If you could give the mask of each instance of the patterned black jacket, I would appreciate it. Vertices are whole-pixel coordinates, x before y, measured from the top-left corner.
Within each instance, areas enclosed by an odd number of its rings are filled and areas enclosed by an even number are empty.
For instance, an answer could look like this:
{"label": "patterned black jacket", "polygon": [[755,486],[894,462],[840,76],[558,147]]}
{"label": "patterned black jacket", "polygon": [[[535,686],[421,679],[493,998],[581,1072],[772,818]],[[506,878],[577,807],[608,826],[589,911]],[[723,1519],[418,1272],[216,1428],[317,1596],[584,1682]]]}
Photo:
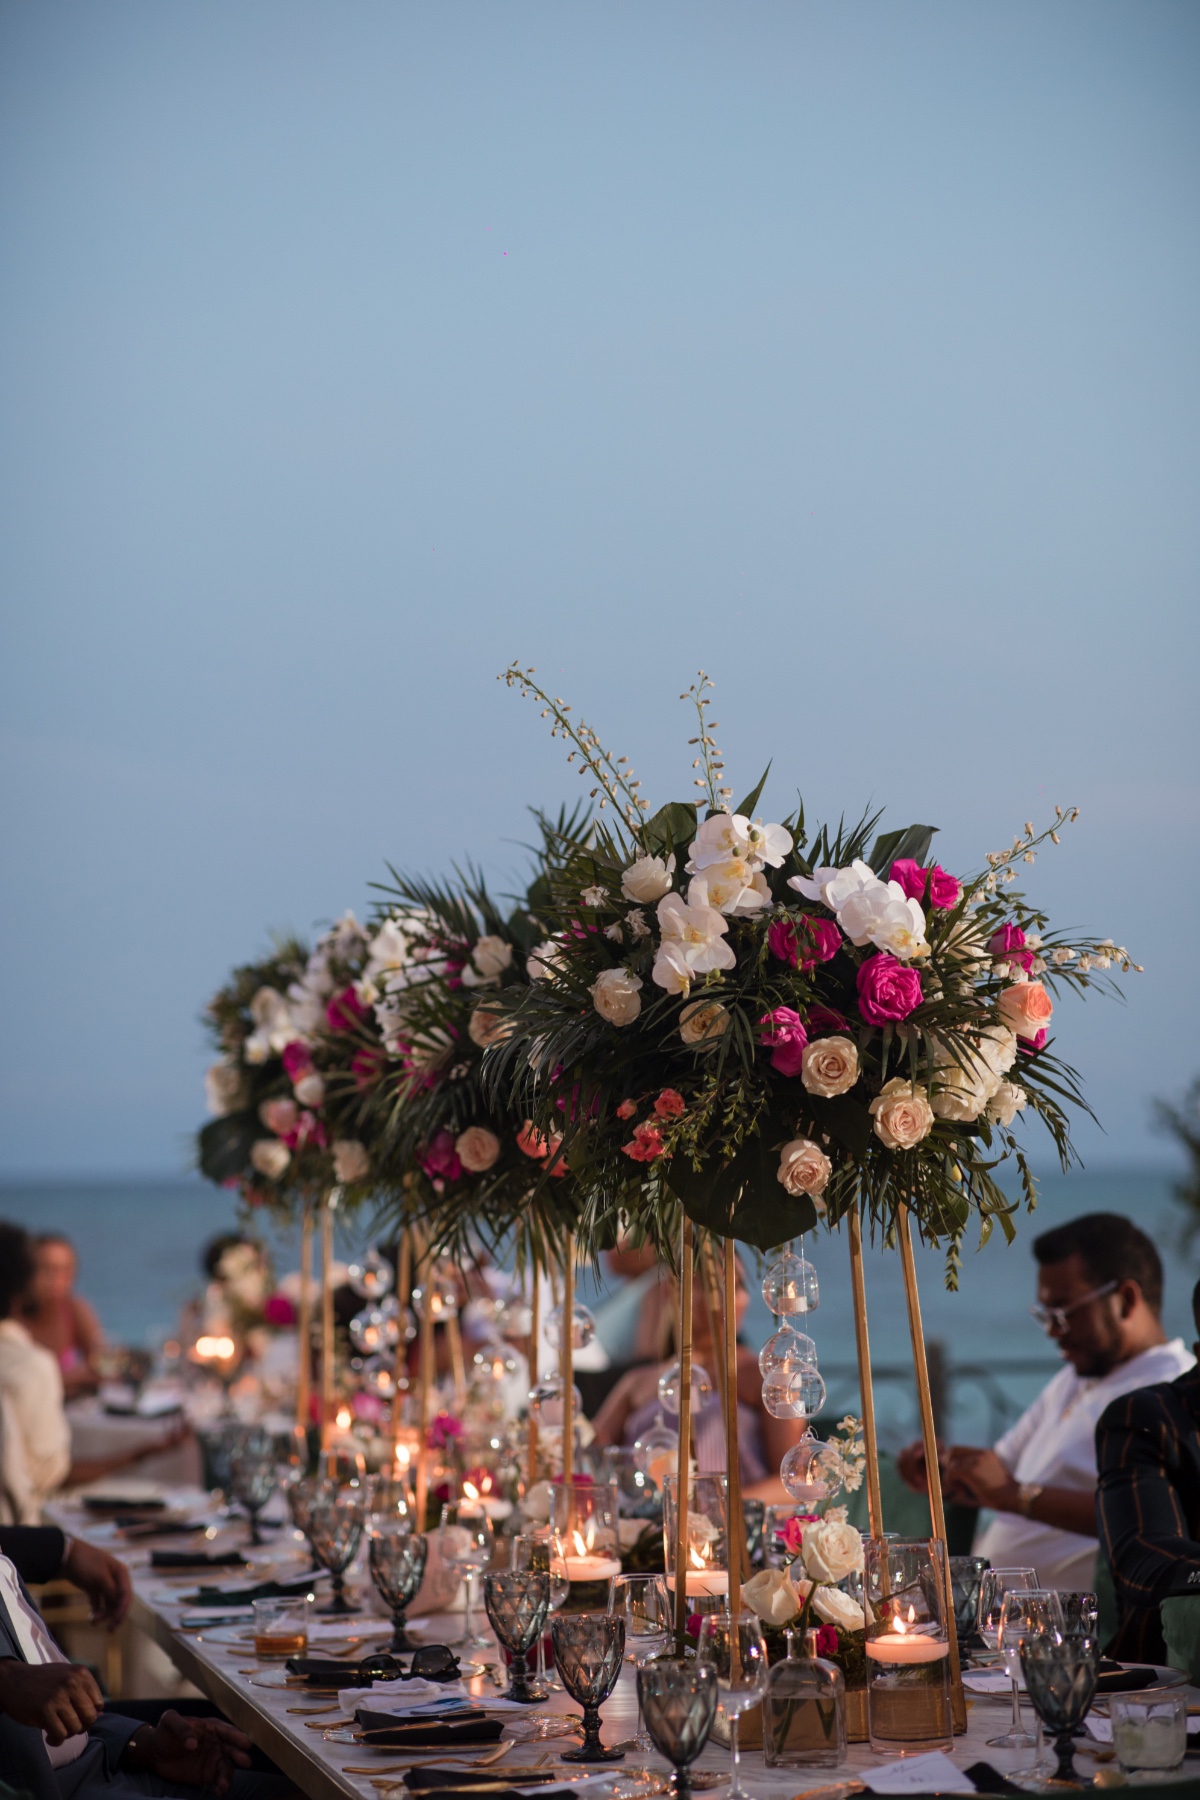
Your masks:
{"label": "patterned black jacket", "polygon": [[1112,1402],[1098,1420],[1096,1435],[1098,1479],[1097,1512],[1099,1535],[1113,1576],[1120,1612],[1119,1630],[1109,1649],[1120,1658],[1163,1663],[1166,1655],[1158,1607],[1166,1596],[1200,1593],[1200,1365],[1172,1381],[1136,1390]]}

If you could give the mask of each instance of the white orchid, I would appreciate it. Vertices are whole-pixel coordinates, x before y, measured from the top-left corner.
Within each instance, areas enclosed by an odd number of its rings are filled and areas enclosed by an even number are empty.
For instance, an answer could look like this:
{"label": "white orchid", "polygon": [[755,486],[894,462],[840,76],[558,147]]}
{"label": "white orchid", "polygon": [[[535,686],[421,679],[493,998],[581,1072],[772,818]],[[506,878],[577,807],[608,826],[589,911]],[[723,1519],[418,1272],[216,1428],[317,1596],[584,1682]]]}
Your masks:
{"label": "white orchid", "polygon": [[730,946],[723,941],[728,930],[728,923],[719,910],[709,904],[706,886],[701,878],[690,883],[687,901],[677,894],[668,894],[658,903],[657,914],[662,942],[653,973],[655,982],[671,991],[687,991],[662,977],[659,965],[669,944],[673,953],[669,966],[672,972],[678,970],[678,956],[682,956],[691,977],[715,971],[734,968],[736,959]]}
{"label": "white orchid", "polygon": [[205,1076],[205,1093],[207,1109],[214,1118],[226,1116],[244,1103],[244,1093],[240,1071],[233,1063],[224,1059],[210,1066]]}
{"label": "white orchid", "polygon": [[812,879],[800,876],[790,878],[787,885],[808,899],[820,902],[836,913],[857,890],[875,884],[878,878],[865,862],[857,860],[845,868],[821,867],[815,870]]}
{"label": "white orchid", "polygon": [[759,911],[771,904],[771,896],[764,875],[747,860],[743,858],[711,865],[689,885],[688,899],[699,880],[706,890],[706,902],[727,915],[743,915]]}
{"label": "white orchid", "polygon": [[249,1010],[257,1028],[246,1041],[243,1050],[244,1061],[251,1064],[262,1064],[273,1054],[279,1055],[287,1044],[300,1035],[293,1022],[285,995],[265,985],[257,991],[251,1000]]}
{"label": "white orchid", "polygon": [[657,951],[652,971],[652,980],[669,994],[687,995],[692,985],[693,972],[681,943],[676,940],[664,940]]}
{"label": "white orchid", "polygon": [[398,915],[384,920],[369,942],[367,962],[363,972],[363,979],[369,982],[405,968],[410,959],[412,944],[408,922]]}

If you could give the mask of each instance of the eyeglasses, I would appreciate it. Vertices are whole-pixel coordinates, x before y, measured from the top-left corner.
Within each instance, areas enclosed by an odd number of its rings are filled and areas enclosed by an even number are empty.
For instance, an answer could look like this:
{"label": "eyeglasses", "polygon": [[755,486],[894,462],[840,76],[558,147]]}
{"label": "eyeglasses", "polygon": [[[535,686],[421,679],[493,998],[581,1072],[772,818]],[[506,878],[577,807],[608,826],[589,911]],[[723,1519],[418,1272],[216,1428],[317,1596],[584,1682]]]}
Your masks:
{"label": "eyeglasses", "polygon": [[1120,1285],[1119,1281],[1111,1280],[1105,1284],[1089,1292],[1063,1307],[1048,1307],[1037,1303],[1030,1308],[1030,1315],[1047,1334],[1066,1332],[1070,1315],[1084,1306],[1115,1292]]}

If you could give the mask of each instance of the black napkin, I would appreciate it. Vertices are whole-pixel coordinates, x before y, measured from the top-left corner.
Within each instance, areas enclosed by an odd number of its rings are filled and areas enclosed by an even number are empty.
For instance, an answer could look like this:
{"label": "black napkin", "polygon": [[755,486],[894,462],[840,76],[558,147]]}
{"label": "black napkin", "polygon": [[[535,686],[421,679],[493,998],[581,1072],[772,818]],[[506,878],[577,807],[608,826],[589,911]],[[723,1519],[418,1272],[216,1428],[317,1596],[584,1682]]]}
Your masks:
{"label": "black napkin", "polygon": [[246,1566],[246,1559],[239,1551],[169,1550],[153,1549],[151,1553],[151,1567],[158,1569],[190,1569]]}
{"label": "black napkin", "polygon": [[980,1761],[965,1768],[964,1773],[974,1784],[977,1790],[982,1794],[1019,1794],[1025,1791],[988,1763]]}
{"label": "black napkin", "polygon": [[127,1497],[107,1496],[100,1494],[88,1494],[83,1497],[83,1503],[86,1509],[93,1511],[109,1511],[134,1514],[139,1516],[149,1512],[164,1511],[168,1503],[164,1499],[154,1498],[143,1500],[132,1500]]}
{"label": "black napkin", "polygon": [[499,1718],[457,1715],[453,1721],[447,1718],[421,1718],[418,1714],[402,1720],[395,1715],[359,1710],[356,1715],[367,1746],[386,1749],[447,1747],[457,1744],[491,1744],[499,1742],[505,1722]]}
{"label": "black napkin", "polygon": [[313,1576],[307,1576],[284,1583],[268,1580],[243,1588],[224,1590],[211,1587],[202,1587],[194,1594],[184,1597],[187,1605],[199,1607],[227,1608],[231,1606],[247,1606],[260,1599],[297,1596],[307,1593],[312,1586]]}
{"label": "black napkin", "polygon": [[[477,1773],[466,1774],[461,1767],[441,1768],[425,1766],[409,1770],[405,1777],[405,1784],[411,1791],[438,1790],[461,1787],[468,1779],[472,1785],[485,1782],[498,1791],[516,1792],[508,1784],[512,1778],[497,1772],[494,1776],[488,1768],[480,1768]],[[512,1774],[521,1776],[520,1786],[549,1785],[562,1779],[559,1771],[523,1771],[516,1769]]]}
{"label": "black napkin", "polygon": [[1098,1676],[1096,1688],[1097,1695],[1106,1695],[1138,1690],[1157,1685],[1161,1679],[1154,1668],[1131,1668],[1102,1673]]}
{"label": "black napkin", "polygon": [[113,1522],[122,1535],[129,1541],[167,1536],[194,1535],[204,1531],[206,1527],[203,1522],[179,1520],[148,1519],[136,1516],[118,1516]]}
{"label": "black napkin", "polygon": [[[455,1785],[447,1785],[438,1789],[439,1800],[523,1800],[520,1790],[514,1787],[496,1786],[487,1783],[482,1795],[476,1784],[471,1782],[469,1772],[459,1770],[455,1777]],[[568,1787],[548,1787],[539,1790],[538,1800],[561,1800],[575,1800],[576,1790]],[[406,1775],[405,1785],[411,1793],[419,1791]],[[486,1774],[486,1770],[480,1770],[481,1783]],[[409,1770],[409,1775],[417,1773]]]}

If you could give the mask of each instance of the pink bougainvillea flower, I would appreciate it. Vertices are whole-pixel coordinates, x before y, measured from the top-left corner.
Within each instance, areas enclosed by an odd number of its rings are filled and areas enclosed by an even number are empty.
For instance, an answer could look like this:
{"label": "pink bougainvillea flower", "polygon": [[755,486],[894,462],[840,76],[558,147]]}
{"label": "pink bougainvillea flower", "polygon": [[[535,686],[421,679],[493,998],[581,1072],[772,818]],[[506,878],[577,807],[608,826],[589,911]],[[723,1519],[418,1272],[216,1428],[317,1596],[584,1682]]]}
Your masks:
{"label": "pink bougainvillea flower", "polygon": [[1029,1056],[1037,1053],[1044,1048],[1048,1038],[1048,1030],[1042,1027],[1033,1039],[1018,1037],[1017,1044],[1019,1053]]}
{"label": "pink bougainvillea flower", "polygon": [[386,1066],[386,1056],[382,1049],[371,1047],[365,1047],[356,1051],[351,1060],[351,1067],[356,1087],[359,1092],[365,1092],[381,1078]]}
{"label": "pink bougainvillea flower", "polygon": [[652,1160],[664,1153],[665,1145],[660,1132],[657,1127],[648,1123],[638,1124],[634,1129],[633,1139],[622,1147],[623,1152],[633,1160],[645,1162]]}
{"label": "pink bougainvillea flower", "polygon": [[793,1008],[778,1007],[759,1019],[760,1043],[772,1047],[771,1064],[780,1073],[787,1077],[795,1077],[801,1073],[803,1052],[808,1040],[808,1035],[799,1015]]}
{"label": "pink bougainvillea flower", "polygon": [[918,971],[901,964],[888,953],[882,952],[862,962],[857,973],[859,1008],[863,1018],[868,1024],[881,1025],[905,1019],[921,1004],[923,996]]}
{"label": "pink bougainvillea flower", "polygon": [[654,1103],[654,1111],[658,1117],[665,1119],[682,1117],[686,1109],[682,1095],[675,1090],[666,1087],[659,1095]]}
{"label": "pink bougainvillea flower", "polygon": [[905,858],[894,861],[890,868],[889,879],[901,886],[907,898],[914,899],[920,902],[924,901],[928,871],[919,865],[912,859]]}
{"label": "pink bougainvillea flower", "polygon": [[308,1145],[318,1148],[326,1147],[328,1139],[323,1121],[312,1112],[306,1110],[301,1112],[294,1126],[281,1136],[283,1143],[291,1150],[301,1149]]}
{"label": "pink bougainvillea flower", "polygon": [[445,1449],[463,1435],[463,1426],[461,1421],[452,1414],[442,1411],[437,1414],[427,1429],[427,1442],[430,1448]]}

